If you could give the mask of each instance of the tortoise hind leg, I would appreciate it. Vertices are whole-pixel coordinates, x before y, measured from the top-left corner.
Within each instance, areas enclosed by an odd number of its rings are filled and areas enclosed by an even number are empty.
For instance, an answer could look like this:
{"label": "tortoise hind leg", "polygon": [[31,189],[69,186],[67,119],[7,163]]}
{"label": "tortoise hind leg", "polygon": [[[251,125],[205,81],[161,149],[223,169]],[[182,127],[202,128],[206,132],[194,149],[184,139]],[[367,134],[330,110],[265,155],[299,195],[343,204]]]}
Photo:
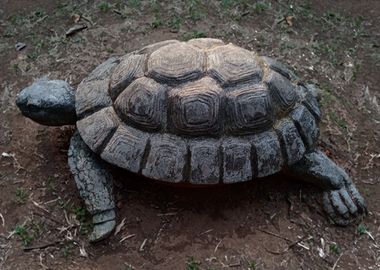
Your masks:
{"label": "tortoise hind leg", "polygon": [[359,193],[351,179],[343,169],[339,167],[321,151],[313,151],[306,154],[301,161],[291,166],[290,170],[298,175],[303,176],[303,180],[307,181],[320,187],[324,190],[323,195],[323,206],[328,215],[335,224],[345,226],[351,223],[359,216],[367,213],[366,205],[363,198]]}
{"label": "tortoise hind leg", "polygon": [[71,139],[68,155],[68,161],[70,169],[73,175],[81,197],[84,201],[87,209],[92,216],[94,226],[93,231],[89,237],[90,242],[94,242],[99,241],[109,236],[115,227],[116,223],[115,206],[114,200],[112,192],[113,187],[111,174],[106,168],[104,163],[96,154],[92,152],[84,142],[78,132],[76,131]]}

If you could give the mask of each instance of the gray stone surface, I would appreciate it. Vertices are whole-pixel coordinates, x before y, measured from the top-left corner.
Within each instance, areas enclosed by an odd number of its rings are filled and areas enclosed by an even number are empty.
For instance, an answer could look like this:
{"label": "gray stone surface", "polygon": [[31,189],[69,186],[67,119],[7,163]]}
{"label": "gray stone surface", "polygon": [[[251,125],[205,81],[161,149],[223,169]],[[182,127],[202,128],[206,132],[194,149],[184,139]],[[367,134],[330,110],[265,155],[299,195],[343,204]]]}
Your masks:
{"label": "gray stone surface", "polygon": [[49,80],[45,77],[36,81],[30,86],[23,89],[17,96],[16,103],[23,115],[33,120],[34,121],[44,125],[54,126],[69,125],[75,124],[77,118],[75,111],[75,97],[74,92],[70,85],[66,81],[58,80]]}
{"label": "gray stone surface", "polygon": [[220,169],[221,157],[219,149],[220,149],[220,144],[218,140],[204,140],[202,141],[195,141],[190,144],[190,151],[191,155],[190,168],[191,166],[190,175],[190,183],[197,184],[214,184],[219,183],[220,179]]}
{"label": "gray stone surface", "polygon": [[296,90],[298,94],[301,98],[302,102],[309,110],[313,115],[317,121],[318,122],[320,121],[321,117],[321,110],[320,110],[317,98],[313,94],[312,90],[309,90],[311,86],[309,84],[309,88],[308,88],[302,84],[301,84],[296,87]]}
{"label": "gray stone surface", "polygon": [[271,70],[268,75],[265,79],[265,83],[266,82],[270,91],[270,94],[275,104],[274,107],[275,111],[282,114],[292,108],[296,101],[298,96],[295,90],[295,86],[285,77],[278,73]]}
{"label": "gray stone surface", "polygon": [[222,102],[222,98],[221,98],[223,91],[214,80],[208,77],[204,78],[173,89],[168,96],[168,119],[169,117],[168,129],[175,133],[185,134],[193,136],[204,135],[218,135],[221,131],[221,121],[220,117]]}
{"label": "gray stone surface", "polygon": [[145,167],[142,171],[143,175],[149,178],[156,179],[164,181],[177,183],[184,180],[184,174],[186,162],[187,150],[187,146],[185,142],[182,138],[175,136],[166,134],[162,135],[158,134],[152,136],[150,142],[150,147],[148,156],[146,162]]}
{"label": "gray stone surface", "polygon": [[221,46],[225,44],[222,40],[210,38],[196,38],[188,41],[188,45],[189,44],[198,48],[203,49],[210,49],[214,48],[218,46]]}
{"label": "gray stone surface", "polygon": [[229,45],[219,46],[207,52],[207,73],[219,82],[223,86],[232,86],[241,83],[257,83],[261,81],[263,74],[263,72],[259,64],[258,58],[252,52],[231,44],[227,44]]}
{"label": "gray stone surface", "polygon": [[323,201],[324,209],[335,224],[344,226],[349,224],[359,216],[367,213],[367,210],[365,202],[363,198],[359,193],[351,179],[343,169],[338,166],[321,151],[313,151],[306,154],[305,155],[302,160],[290,167],[289,169],[304,180],[320,187],[324,190],[323,197]]}
{"label": "gray stone surface", "polygon": [[99,154],[101,153],[111,137],[114,133],[119,125],[119,119],[114,111],[113,107],[107,107],[77,122],[77,127],[82,137],[88,146],[95,152]]}
{"label": "gray stone surface", "polygon": [[256,157],[252,157],[252,147],[249,141],[236,139],[236,138],[225,139],[222,146],[223,156],[223,183],[234,183],[251,180],[253,178],[252,165],[251,160]]}
{"label": "gray stone surface", "polygon": [[81,197],[84,201],[88,212],[93,216],[94,230],[90,237],[90,241],[98,241],[109,235],[115,227],[115,221],[116,216],[114,211],[115,205],[113,195],[113,188],[112,177],[105,166],[103,162],[95,153],[91,151],[83,141],[78,132],[75,132],[71,139],[68,154],[68,163]]}
{"label": "gray stone surface", "polygon": [[102,108],[107,107],[112,105],[112,101],[109,95],[108,90],[110,81],[110,77],[113,70],[115,66],[119,64],[120,60],[116,58],[112,57],[101,64],[97,67],[80,83],[76,92],[75,98],[76,104],[76,112],[79,118],[82,118],[88,114],[90,114],[97,110],[99,110]]}
{"label": "gray stone surface", "polygon": [[126,125],[122,124],[118,128],[106,146],[101,154],[101,158],[112,164],[114,164],[120,167],[136,173],[140,171],[141,164],[145,149],[147,145],[148,139],[148,134],[142,131],[138,130]]}
{"label": "gray stone surface", "polygon": [[200,77],[204,71],[204,54],[196,48],[185,43],[171,43],[158,49],[151,54],[147,62],[147,71],[149,76],[160,82],[167,84],[175,84],[192,80]]}
{"label": "gray stone surface", "polygon": [[166,89],[164,85],[159,84],[152,79],[146,77],[142,77],[133,81],[124,91],[123,90],[115,101],[114,106],[120,118],[126,123],[144,130],[158,131],[165,122],[165,118],[166,114],[164,105],[166,100],[165,95]]}
{"label": "gray stone surface", "polygon": [[273,106],[267,87],[263,84],[258,84],[230,92],[226,94],[226,124],[228,131],[236,135],[260,133],[260,132],[268,129],[272,126],[274,121]]}
{"label": "gray stone surface", "polygon": [[111,80],[109,86],[109,93],[112,100],[115,100],[118,96],[135,78],[141,78],[144,74],[144,67],[146,60],[146,56],[137,54],[131,53],[121,58],[119,63],[114,70],[111,76]]}
{"label": "gray stone surface", "polygon": [[170,44],[178,43],[181,41],[175,40],[167,40],[163,41],[155,43],[148,45],[137,51],[138,54],[144,54],[149,55],[153,52],[160,48]]}
{"label": "gray stone surface", "polygon": [[296,81],[299,80],[298,76],[291,70],[285,65],[274,59],[269,57],[264,56],[262,57],[261,57],[267,64],[270,68],[271,69],[279,73],[283,76],[292,81]]}
{"label": "gray stone surface", "polygon": [[95,80],[101,80],[110,79],[110,77],[114,69],[113,68],[120,63],[120,59],[116,57],[111,57],[96,67],[84,80],[85,81],[89,82]]}
{"label": "gray stone surface", "polygon": [[294,122],[302,138],[305,145],[308,149],[313,149],[317,141],[319,134],[319,128],[315,119],[305,106],[301,105],[300,105],[292,111],[290,115]]}
{"label": "gray stone surface", "polygon": [[266,131],[268,132],[261,133],[253,137],[252,141],[255,153],[255,157],[252,157],[252,161],[256,161],[257,164],[253,164],[257,169],[257,177],[263,177],[271,175],[276,173],[280,171],[283,167],[284,163],[284,159],[282,155],[281,146],[276,134],[274,131]]}
{"label": "gray stone surface", "polygon": [[275,128],[281,143],[281,147],[286,158],[288,165],[291,165],[300,160],[303,156],[306,150],[301,138],[297,129],[291,120],[285,119],[276,126]]}
{"label": "gray stone surface", "polygon": [[89,82],[83,81],[78,87],[77,93],[75,97],[76,99],[76,112],[79,119],[81,119],[88,115],[92,114],[93,112],[112,105],[112,101],[108,93],[109,80],[93,80]]}

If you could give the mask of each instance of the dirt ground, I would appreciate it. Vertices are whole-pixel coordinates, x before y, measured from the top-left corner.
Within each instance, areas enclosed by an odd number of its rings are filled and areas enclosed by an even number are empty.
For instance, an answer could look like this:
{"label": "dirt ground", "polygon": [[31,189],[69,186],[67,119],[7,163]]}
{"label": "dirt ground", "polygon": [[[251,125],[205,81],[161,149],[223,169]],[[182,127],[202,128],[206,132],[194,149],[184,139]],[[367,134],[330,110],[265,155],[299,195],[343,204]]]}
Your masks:
{"label": "dirt ground", "polygon": [[[380,135],[380,75],[380,0],[301,1],[266,0],[262,1],[234,0],[210,1],[191,0],[187,1],[100,1],[0,0],[0,188],[0,269],[252,269],[380,269]],[[323,113],[320,147],[350,173],[369,206],[369,216],[346,228],[334,226],[326,218],[320,204],[320,191],[311,186],[280,175],[243,184],[202,189],[189,189],[163,185],[114,169],[118,214],[119,232],[97,246],[89,244],[86,237],[91,227],[67,164],[68,141],[75,127],[47,127],[39,125],[21,116],[15,105],[17,92],[37,78],[47,75],[51,78],[66,79],[75,87],[97,65],[112,55],[121,55],[153,42],[174,38],[184,40],[195,37],[216,37],[279,59],[290,66],[306,81],[317,83],[323,91],[321,102]],[[84,24],[88,28],[66,37],[65,32],[75,24]],[[26,49],[15,51],[16,42],[26,43]]]}

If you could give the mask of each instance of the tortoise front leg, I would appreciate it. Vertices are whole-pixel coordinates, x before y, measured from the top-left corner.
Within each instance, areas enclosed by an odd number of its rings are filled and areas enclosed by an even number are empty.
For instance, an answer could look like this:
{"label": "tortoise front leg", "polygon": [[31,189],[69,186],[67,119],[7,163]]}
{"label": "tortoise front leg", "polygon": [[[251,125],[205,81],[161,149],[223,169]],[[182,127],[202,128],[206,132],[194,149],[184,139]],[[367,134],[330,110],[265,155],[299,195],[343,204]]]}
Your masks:
{"label": "tortoise front leg", "polygon": [[351,223],[354,219],[363,214],[367,214],[367,209],[363,198],[359,193],[351,179],[343,169],[339,167],[321,151],[313,151],[306,154],[303,159],[291,167],[290,170],[299,175],[303,176],[303,180],[310,182],[320,187],[324,190],[323,197],[323,205],[326,212],[335,224],[345,226]]}
{"label": "tortoise front leg", "polygon": [[116,223],[115,206],[112,188],[113,190],[112,176],[105,166],[104,162],[93,152],[92,152],[84,142],[78,132],[76,131],[71,139],[68,155],[68,163],[75,180],[78,189],[81,197],[84,201],[88,211],[92,216],[94,226],[93,231],[89,237],[90,242],[94,242],[99,241],[109,236],[115,227]]}

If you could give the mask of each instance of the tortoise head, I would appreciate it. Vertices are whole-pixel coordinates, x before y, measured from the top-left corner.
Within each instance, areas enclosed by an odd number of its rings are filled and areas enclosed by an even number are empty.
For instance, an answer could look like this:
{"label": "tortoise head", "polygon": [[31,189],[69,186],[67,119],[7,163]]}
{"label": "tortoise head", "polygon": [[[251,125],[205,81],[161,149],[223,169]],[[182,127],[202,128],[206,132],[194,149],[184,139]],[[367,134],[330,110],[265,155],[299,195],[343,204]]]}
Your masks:
{"label": "tortoise head", "polygon": [[77,118],[75,110],[75,95],[73,90],[69,84],[65,81],[59,80],[49,80],[46,78],[42,78],[31,85],[23,89],[19,94],[16,100],[16,103],[23,115],[33,120],[34,121],[44,125],[55,126],[75,124]]}

